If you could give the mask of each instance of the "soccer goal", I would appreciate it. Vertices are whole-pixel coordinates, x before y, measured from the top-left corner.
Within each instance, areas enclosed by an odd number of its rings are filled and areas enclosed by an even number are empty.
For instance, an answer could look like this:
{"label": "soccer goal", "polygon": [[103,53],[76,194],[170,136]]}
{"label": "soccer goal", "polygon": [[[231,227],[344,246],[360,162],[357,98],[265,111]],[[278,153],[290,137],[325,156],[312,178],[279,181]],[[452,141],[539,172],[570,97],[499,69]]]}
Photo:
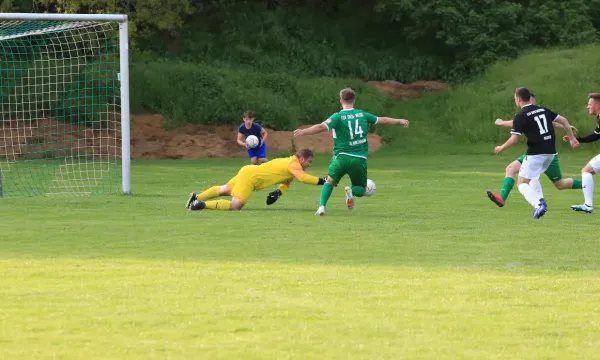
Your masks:
{"label": "soccer goal", "polygon": [[0,13],[0,197],[29,196],[80,196],[84,195],[130,193],[130,128],[127,15],[37,14]]}

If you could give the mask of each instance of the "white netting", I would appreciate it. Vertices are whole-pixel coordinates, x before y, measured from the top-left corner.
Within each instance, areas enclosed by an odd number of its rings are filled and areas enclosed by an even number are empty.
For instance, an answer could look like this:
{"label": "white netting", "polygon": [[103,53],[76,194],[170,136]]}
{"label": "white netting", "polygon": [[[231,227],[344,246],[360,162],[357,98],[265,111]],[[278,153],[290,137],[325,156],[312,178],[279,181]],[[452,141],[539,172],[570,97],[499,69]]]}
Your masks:
{"label": "white netting", "polygon": [[0,173],[3,196],[34,195],[83,195],[99,193],[118,193],[121,183],[120,165],[121,149],[119,59],[119,23],[80,21],[0,21]]}

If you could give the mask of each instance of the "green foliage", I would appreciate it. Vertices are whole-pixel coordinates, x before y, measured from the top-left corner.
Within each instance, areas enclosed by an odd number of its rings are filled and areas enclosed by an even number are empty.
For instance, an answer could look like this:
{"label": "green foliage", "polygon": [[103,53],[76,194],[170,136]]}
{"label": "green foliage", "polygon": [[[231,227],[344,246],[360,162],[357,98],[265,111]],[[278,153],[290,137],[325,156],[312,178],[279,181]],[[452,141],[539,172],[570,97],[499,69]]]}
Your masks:
{"label": "green foliage", "polygon": [[301,124],[309,124],[321,121],[339,108],[338,93],[341,88],[352,85],[359,93],[357,107],[364,108],[378,115],[406,118],[412,122],[409,130],[392,127],[377,126],[377,132],[392,146],[405,149],[430,148],[432,144],[451,144],[454,152],[479,151],[483,149],[471,145],[505,141],[508,131],[493,124],[496,118],[512,119],[516,111],[512,98],[512,91],[519,86],[528,86],[534,90],[540,103],[565,116],[584,133],[592,129],[594,125],[585,108],[587,93],[600,90],[600,81],[592,75],[600,71],[597,60],[600,56],[600,46],[588,46],[575,49],[530,52],[517,60],[503,60],[494,65],[482,76],[469,83],[454,86],[447,92],[425,94],[416,99],[401,102],[389,100],[359,80],[345,80],[330,78],[298,78],[288,74],[252,72],[220,66],[163,61],[133,66],[131,76],[133,110],[144,109],[164,114],[170,120],[169,127],[184,123],[227,124],[239,122],[243,111],[249,109],[257,111],[259,120],[266,126],[280,130],[289,130]]}
{"label": "green foliage", "polygon": [[111,13],[127,13],[130,17],[130,33],[132,46],[136,48],[138,38],[145,38],[160,35],[168,37],[174,36],[191,14],[195,14],[196,9],[189,0],[33,0],[39,12],[62,13],[90,13],[94,14]]}
{"label": "green foliage", "polygon": [[[356,78],[377,80],[390,79],[408,82],[420,79],[442,79],[458,83],[478,73],[500,58],[513,57],[530,47],[571,46],[597,41],[600,15],[600,0],[547,0],[483,0],[379,0],[371,2],[348,0],[343,3],[312,0],[302,2],[294,0],[271,0],[263,3],[240,0],[215,0],[199,2],[187,0],[35,0],[35,10],[41,12],[129,13],[132,42],[135,51],[132,58],[164,56],[190,62],[223,62],[253,71],[283,72],[302,76]],[[9,0],[3,0],[3,9],[16,6]]]}
{"label": "green foliage", "polygon": [[[413,121],[410,131],[386,128],[384,132],[392,145],[399,147],[429,145],[434,142],[447,142],[455,144],[502,143],[509,137],[508,128],[500,128],[494,125],[495,118],[512,119],[517,110],[512,96],[515,87],[528,86],[535,92],[538,103],[551,109],[565,117],[585,135],[595,128],[595,119],[589,116],[586,106],[588,93],[597,92],[600,87],[600,79],[594,75],[600,71],[600,65],[597,60],[600,56],[600,46],[588,46],[569,50],[539,51],[527,54],[514,61],[501,61],[493,66],[473,82],[453,87],[449,92],[427,94],[417,99],[396,104],[393,111]],[[565,149],[569,145],[560,145]]]}
{"label": "green foliage", "polygon": [[347,86],[353,86],[361,94],[359,104],[368,104],[370,109],[381,110],[392,105],[391,101],[385,99],[373,89],[365,85],[359,80],[349,80],[326,78],[305,78],[301,79],[281,73],[248,72],[223,66],[217,67],[205,64],[177,63],[169,61],[134,64],[131,68],[131,100],[134,111],[143,109],[164,114],[168,120],[168,126],[175,126],[184,123],[219,124],[239,123],[244,111],[250,109],[255,111],[259,120],[265,126],[281,130],[290,130],[301,124],[323,121],[332,113],[339,110],[338,95],[340,89]]}
{"label": "green foliage", "polygon": [[545,1],[510,1],[490,0],[482,1],[440,0],[379,0],[374,4],[355,1],[343,4],[312,1],[303,4],[292,1],[272,1],[270,6],[240,1],[223,1],[194,16],[194,22],[183,27],[176,46],[167,51],[155,46],[162,39],[154,38],[154,49],[160,54],[193,61],[197,59],[208,61],[217,60],[254,70],[286,72],[303,76],[352,77],[378,80],[391,79],[407,82],[419,79],[441,79],[457,82],[484,71],[486,67],[500,58],[515,57],[522,51],[532,47],[570,46],[597,41],[597,32],[594,21],[590,16],[593,4],[580,0],[565,2],[559,0]]}
{"label": "green foliage", "polygon": [[[496,65],[485,76],[472,84],[458,85],[484,71],[493,63],[515,57],[530,48],[569,47],[597,40],[600,15],[600,0],[547,0],[483,0],[393,0],[329,2],[322,0],[271,0],[263,3],[238,0],[215,0],[199,2],[188,0],[35,0],[36,10],[54,12],[124,12],[130,15],[132,40],[135,46],[131,56],[132,102],[134,111],[155,111],[165,114],[171,127],[183,123],[221,124],[238,122],[242,112],[248,108],[257,111],[264,125],[279,129],[290,129],[300,124],[318,122],[337,109],[337,91],[350,84],[360,90],[360,105],[374,112],[417,119],[424,125],[407,132],[392,130],[378,130],[391,141],[409,146],[432,134],[445,141],[465,140],[469,142],[496,141],[501,137],[496,129],[474,119],[492,116],[489,108],[474,101],[494,88],[498,93],[493,101],[504,100],[505,93],[526,80],[534,84],[562,75],[558,82],[540,84],[542,92],[553,93],[542,88],[565,82],[571,85],[576,62],[543,54],[531,62],[517,61],[514,66],[526,66],[520,77],[512,77],[508,65]],[[394,79],[404,82],[431,78],[448,80],[455,85],[452,93],[430,95],[414,102],[395,103],[382,97],[360,80]],[[491,108],[508,116],[511,105],[508,100],[504,108]],[[15,4],[5,0],[2,5],[16,10]],[[562,58],[574,53],[566,52],[553,53]],[[444,127],[431,125],[436,121],[445,121]],[[454,114],[462,114],[460,119],[453,118]]]}

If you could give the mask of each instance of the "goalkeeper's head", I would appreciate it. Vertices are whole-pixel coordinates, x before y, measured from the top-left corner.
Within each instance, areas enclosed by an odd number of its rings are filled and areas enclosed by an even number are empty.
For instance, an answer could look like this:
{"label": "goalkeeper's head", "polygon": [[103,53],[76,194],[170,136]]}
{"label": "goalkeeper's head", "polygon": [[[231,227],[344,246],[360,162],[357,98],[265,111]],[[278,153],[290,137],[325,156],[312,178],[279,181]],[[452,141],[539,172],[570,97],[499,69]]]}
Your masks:
{"label": "goalkeeper's head", "polygon": [[309,149],[301,149],[296,151],[295,155],[301,165],[303,169],[309,168],[312,164],[313,158],[313,152]]}

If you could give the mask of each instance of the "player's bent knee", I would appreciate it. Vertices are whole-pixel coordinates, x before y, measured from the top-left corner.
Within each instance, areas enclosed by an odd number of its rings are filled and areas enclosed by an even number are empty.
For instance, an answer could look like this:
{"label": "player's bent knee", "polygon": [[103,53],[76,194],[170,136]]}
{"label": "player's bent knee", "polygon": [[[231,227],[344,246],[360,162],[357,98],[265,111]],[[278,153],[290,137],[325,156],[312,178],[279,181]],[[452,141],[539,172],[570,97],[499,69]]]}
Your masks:
{"label": "player's bent knee", "polygon": [[353,196],[359,197],[363,197],[366,191],[366,188],[363,186],[359,186],[355,185],[351,187]]}
{"label": "player's bent knee", "polygon": [[522,184],[529,184],[531,180],[532,179],[529,179],[519,176],[517,180],[517,184],[519,185]]}
{"label": "player's bent knee", "polygon": [[234,211],[238,211],[242,209],[244,205],[244,203],[240,200],[236,198],[232,199],[230,209],[230,210]]}
{"label": "player's bent knee", "polygon": [[222,196],[229,196],[231,194],[231,190],[227,184],[226,185],[222,185],[219,189],[219,195]]}
{"label": "player's bent knee", "polygon": [[259,162],[262,163],[268,162],[268,159],[266,158],[261,158],[260,157]]}
{"label": "player's bent knee", "polygon": [[512,177],[518,174],[520,170],[521,165],[518,161],[516,164],[513,162],[506,167],[505,172],[506,176],[508,177]]}
{"label": "player's bent knee", "polygon": [[571,188],[564,180],[560,180],[553,183],[555,187],[559,190],[568,189],[566,188]]}
{"label": "player's bent knee", "polygon": [[253,165],[257,165],[258,163],[258,158],[254,157],[252,159],[251,157],[251,162]]}
{"label": "player's bent knee", "polygon": [[596,174],[593,167],[588,163],[582,170],[582,173],[586,173],[586,172],[591,174],[594,175]]}

